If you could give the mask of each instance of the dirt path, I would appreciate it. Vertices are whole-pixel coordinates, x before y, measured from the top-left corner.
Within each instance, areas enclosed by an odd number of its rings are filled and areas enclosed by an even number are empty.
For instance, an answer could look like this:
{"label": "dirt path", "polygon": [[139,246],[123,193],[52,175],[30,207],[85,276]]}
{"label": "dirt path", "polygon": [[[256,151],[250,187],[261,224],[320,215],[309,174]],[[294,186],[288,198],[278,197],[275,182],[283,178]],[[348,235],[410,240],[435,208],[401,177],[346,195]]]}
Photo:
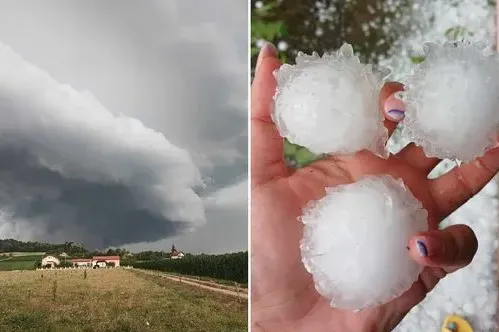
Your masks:
{"label": "dirt path", "polygon": [[175,281],[180,282],[198,287],[209,290],[230,295],[240,297],[248,300],[248,296],[247,291],[239,290],[239,292],[231,290],[209,286],[205,284],[197,282],[196,279],[187,278],[178,276],[173,276],[159,272],[155,272],[139,269],[134,269],[147,274],[154,275],[169,279]]}
{"label": "dirt path", "polygon": [[[238,292],[238,290],[243,292],[247,292],[247,288],[237,287],[225,284],[218,283],[213,281],[201,280],[194,277],[182,276],[182,280],[186,280],[213,287],[225,289]],[[167,275],[174,278],[178,278],[179,276],[174,274],[170,274],[165,272],[163,274]]]}

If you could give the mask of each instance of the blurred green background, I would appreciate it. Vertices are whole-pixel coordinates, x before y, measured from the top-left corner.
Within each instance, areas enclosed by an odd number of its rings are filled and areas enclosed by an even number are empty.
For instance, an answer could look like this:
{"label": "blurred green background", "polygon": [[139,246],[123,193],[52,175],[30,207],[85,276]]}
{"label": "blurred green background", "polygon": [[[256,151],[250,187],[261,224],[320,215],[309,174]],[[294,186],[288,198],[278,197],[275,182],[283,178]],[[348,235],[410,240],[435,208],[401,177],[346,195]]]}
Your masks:
{"label": "blurred green background", "polygon": [[[309,54],[316,50],[320,55],[337,49],[345,42],[351,43],[361,61],[377,64],[379,60],[389,56],[392,47],[396,47],[398,41],[412,29],[418,28],[411,19],[414,15],[418,15],[420,10],[414,0],[336,0],[320,1],[298,0],[275,0],[259,1],[251,0],[252,15],[251,22],[251,74],[253,78],[255,64],[259,50],[266,40],[273,43],[277,47],[281,61],[293,64],[299,50]],[[288,164],[293,167],[301,167],[321,157],[312,154],[305,148],[291,144],[285,141],[285,158]],[[448,40],[458,40],[473,34],[464,27],[458,25],[449,28],[444,32]],[[407,54],[412,63],[418,63],[425,60],[418,54]],[[453,0],[448,0],[449,5],[458,5],[459,1]],[[494,1],[488,0],[490,6],[495,5]],[[435,18],[430,16],[429,21]]]}

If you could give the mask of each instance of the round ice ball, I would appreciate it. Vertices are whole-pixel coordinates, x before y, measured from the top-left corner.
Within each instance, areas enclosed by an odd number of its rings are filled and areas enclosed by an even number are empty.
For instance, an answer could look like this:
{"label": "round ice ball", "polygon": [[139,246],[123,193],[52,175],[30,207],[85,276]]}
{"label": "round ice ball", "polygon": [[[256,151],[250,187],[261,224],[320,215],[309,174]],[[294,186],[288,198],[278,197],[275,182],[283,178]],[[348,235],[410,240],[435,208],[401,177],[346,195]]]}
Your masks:
{"label": "round ice ball", "polygon": [[410,258],[407,246],[410,238],[418,232],[427,231],[427,212],[422,205],[404,185],[402,181],[387,175],[381,176],[368,176],[355,183],[328,188],[326,196],[320,200],[309,204],[304,210],[304,215],[300,218],[304,224],[304,234],[300,245],[304,266],[313,277],[317,291],[329,300],[332,307],[355,310],[362,309],[385,303],[407,290],[417,279],[423,267]]}
{"label": "round ice ball", "polygon": [[435,44],[425,44],[425,60],[418,65],[406,84],[405,91],[399,95],[407,103],[407,110],[403,125],[402,134],[422,148],[427,156],[432,157],[455,159],[466,162],[484,154],[485,150],[496,143],[499,126],[499,62],[497,54],[487,54],[482,44],[463,42],[454,42],[441,45]]}
{"label": "round ice ball", "polygon": [[337,52],[319,57],[317,53],[306,55],[300,52],[296,59],[296,65],[283,64],[275,73],[277,83],[273,119],[282,137],[286,137],[291,142],[305,147],[315,154],[350,154],[366,149],[382,156],[388,156],[384,146],[387,139],[387,131],[383,124],[384,118],[379,110],[378,101],[383,78],[388,73],[383,69],[373,70],[371,65],[365,65],[355,56],[351,45],[345,43]]}

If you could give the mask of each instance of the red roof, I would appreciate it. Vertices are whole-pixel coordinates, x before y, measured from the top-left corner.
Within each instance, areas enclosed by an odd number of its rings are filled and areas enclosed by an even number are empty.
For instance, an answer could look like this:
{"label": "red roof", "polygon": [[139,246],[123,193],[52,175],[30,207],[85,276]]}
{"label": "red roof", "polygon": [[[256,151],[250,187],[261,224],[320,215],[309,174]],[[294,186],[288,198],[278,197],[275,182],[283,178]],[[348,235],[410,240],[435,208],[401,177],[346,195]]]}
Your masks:
{"label": "red roof", "polygon": [[93,260],[91,259],[71,259],[71,262],[90,262]]}
{"label": "red roof", "polygon": [[96,260],[120,260],[120,257],[118,256],[93,256],[93,259]]}

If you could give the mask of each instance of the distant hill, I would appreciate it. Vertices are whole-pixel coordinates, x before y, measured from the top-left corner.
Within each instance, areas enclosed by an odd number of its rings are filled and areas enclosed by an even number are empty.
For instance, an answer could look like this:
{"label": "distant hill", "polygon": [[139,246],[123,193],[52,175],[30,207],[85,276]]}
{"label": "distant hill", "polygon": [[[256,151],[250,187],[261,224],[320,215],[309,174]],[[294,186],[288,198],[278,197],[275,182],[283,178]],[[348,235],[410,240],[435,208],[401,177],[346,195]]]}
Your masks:
{"label": "distant hill", "polygon": [[85,248],[82,244],[75,242],[68,242],[56,244],[34,241],[21,241],[13,239],[0,239],[0,255],[3,253],[35,253],[58,254],[65,253],[71,257],[85,257],[95,255],[117,255],[121,256],[126,255],[128,251],[121,249],[112,249],[105,251],[91,251]]}
{"label": "distant hill", "polygon": [[62,244],[52,244],[44,242],[30,241],[25,242],[13,239],[0,239],[0,253],[11,252],[43,252],[50,253],[65,252],[69,254],[88,253],[88,250],[80,245],[72,242],[66,242]]}

